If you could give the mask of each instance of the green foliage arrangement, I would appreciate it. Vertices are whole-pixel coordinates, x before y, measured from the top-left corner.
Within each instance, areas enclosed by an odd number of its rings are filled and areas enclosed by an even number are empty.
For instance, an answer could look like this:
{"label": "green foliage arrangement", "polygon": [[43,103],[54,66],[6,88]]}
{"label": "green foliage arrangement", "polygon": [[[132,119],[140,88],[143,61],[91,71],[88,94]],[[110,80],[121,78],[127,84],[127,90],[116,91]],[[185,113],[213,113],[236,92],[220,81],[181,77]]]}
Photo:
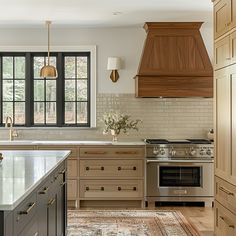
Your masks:
{"label": "green foliage arrangement", "polygon": [[103,134],[108,134],[110,130],[111,134],[113,131],[116,135],[120,134],[121,131],[123,131],[123,133],[128,133],[128,130],[133,129],[137,131],[138,131],[138,125],[141,121],[140,119],[132,120],[129,118],[132,116],[124,114],[123,114],[119,112],[110,112],[104,113],[102,121],[104,122],[104,127]]}

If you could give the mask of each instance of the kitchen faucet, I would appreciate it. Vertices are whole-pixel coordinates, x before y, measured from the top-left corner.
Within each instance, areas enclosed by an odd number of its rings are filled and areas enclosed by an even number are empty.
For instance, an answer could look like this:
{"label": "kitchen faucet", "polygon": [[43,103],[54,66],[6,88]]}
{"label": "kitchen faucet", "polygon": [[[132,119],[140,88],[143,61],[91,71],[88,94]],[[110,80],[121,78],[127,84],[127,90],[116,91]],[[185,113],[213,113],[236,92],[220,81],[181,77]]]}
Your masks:
{"label": "kitchen faucet", "polygon": [[11,117],[9,116],[6,117],[5,126],[6,128],[9,127],[10,124],[9,135],[9,140],[12,141],[14,137],[17,137],[18,136],[17,133],[13,128],[13,122]]}

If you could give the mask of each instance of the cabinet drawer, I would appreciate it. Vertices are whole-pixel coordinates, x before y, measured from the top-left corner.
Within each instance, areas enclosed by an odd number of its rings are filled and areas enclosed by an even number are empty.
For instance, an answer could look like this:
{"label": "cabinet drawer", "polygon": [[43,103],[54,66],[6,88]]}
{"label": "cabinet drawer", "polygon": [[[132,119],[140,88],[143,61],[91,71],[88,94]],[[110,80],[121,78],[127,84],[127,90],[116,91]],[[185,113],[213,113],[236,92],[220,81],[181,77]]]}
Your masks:
{"label": "cabinet drawer", "polygon": [[3,145],[1,146],[0,144],[0,150],[34,150],[34,146],[32,145],[33,146],[29,145],[27,146],[19,145]]}
{"label": "cabinet drawer", "polygon": [[226,207],[232,211],[236,214],[236,186],[232,185],[229,183],[217,177],[215,177],[215,182],[216,200]]}
{"label": "cabinet drawer", "polygon": [[131,157],[129,158],[133,157],[140,158],[144,157],[145,153],[144,148],[142,147],[119,147],[121,148],[117,147],[113,148],[114,147],[85,147],[83,148],[84,147],[80,148],[80,157],[114,157],[121,158],[126,157],[124,158]]}
{"label": "cabinet drawer", "polygon": [[68,200],[75,200],[77,199],[78,187],[78,181],[73,179],[69,179],[68,181],[67,179],[67,196]]}
{"label": "cabinet drawer", "polygon": [[78,177],[78,164],[77,160],[68,160],[67,163],[67,171],[68,169],[67,174],[68,178],[73,178],[74,176],[74,178]]}
{"label": "cabinet drawer", "polygon": [[69,159],[73,159],[77,158],[77,148],[73,146],[60,146],[62,145],[58,146],[57,145],[51,146],[48,145],[44,146],[40,146],[42,145],[38,146],[38,150],[70,150],[71,152],[70,156],[69,154]]}
{"label": "cabinet drawer", "polygon": [[80,198],[97,198],[95,199],[103,198],[107,200],[107,199],[134,198],[142,198],[143,196],[143,181],[141,180],[118,180],[120,181],[114,180],[80,180]]}
{"label": "cabinet drawer", "polygon": [[235,215],[225,208],[219,203],[216,200],[215,203],[215,235],[217,236],[221,236],[225,235],[230,236],[235,236],[236,234],[236,215]]}
{"label": "cabinet drawer", "polygon": [[100,160],[102,159],[90,160],[92,159],[87,160],[83,159],[84,160],[80,160],[80,177],[95,177],[93,176],[102,177],[143,177],[143,160]]}
{"label": "cabinet drawer", "polygon": [[35,215],[37,206],[36,197],[36,193],[33,193],[17,207],[14,211],[14,226],[16,234],[16,235],[20,233],[22,230],[33,217]]}

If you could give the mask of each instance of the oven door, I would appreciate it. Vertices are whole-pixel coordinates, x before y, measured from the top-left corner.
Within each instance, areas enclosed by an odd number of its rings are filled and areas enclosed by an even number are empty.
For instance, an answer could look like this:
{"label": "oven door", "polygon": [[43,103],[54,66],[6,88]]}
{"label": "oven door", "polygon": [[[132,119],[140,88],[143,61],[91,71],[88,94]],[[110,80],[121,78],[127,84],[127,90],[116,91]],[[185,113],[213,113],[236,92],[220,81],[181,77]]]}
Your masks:
{"label": "oven door", "polygon": [[205,197],[212,197],[214,193],[213,187],[214,185],[213,183],[214,173],[213,171],[214,165],[212,160],[167,160],[169,161],[147,159],[147,197],[170,197],[174,196]]}

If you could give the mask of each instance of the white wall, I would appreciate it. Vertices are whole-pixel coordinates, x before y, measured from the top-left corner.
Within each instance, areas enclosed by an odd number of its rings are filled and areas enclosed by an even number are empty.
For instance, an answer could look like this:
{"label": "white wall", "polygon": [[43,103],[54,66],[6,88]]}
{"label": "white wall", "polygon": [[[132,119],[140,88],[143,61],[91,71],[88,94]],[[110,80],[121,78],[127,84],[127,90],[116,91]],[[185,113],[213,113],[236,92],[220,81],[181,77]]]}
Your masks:
{"label": "white wall", "polygon": [[[98,93],[134,93],[134,82],[133,78],[136,74],[146,34],[142,27],[107,28],[52,28],[51,33],[52,40],[51,44],[59,46],[67,45],[97,45],[97,79]],[[45,45],[45,49],[46,51],[47,39],[47,30],[42,26],[42,28],[33,29],[33,28],[16,29],[12,28],[6,29],[4,28],[0,29],[0,49],[5,46],[40,46]],[[119,71],[120,77],[117,83],[113,83],[109,78],[110,72],[106,70],[107,62],[107,58],[110,56],[118,56],[122,58],[124,62],[124,68]],[[213,29],[209,24],[205,26],[203,25],[201,30],[210,58],[213,58]]]}

